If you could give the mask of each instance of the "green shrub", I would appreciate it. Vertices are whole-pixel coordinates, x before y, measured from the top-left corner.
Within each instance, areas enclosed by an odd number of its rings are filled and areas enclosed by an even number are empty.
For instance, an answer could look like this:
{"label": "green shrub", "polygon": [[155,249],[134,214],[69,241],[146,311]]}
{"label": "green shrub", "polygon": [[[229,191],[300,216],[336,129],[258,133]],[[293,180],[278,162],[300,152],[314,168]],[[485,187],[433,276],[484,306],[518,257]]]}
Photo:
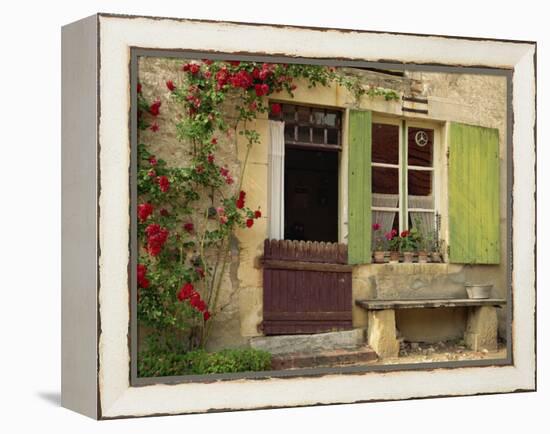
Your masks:
{"label": "green shrub", "polygon": [[139,352],[138,361],[138,377],[153,377],[183,375],[196,375],[220,373],[230,373],[254,371],[263,371],[271,369],[271,354],[265,351],[253,349],[227,349],[216,352],[207,352],[203,350],[197,350],[184,353],[162,353],[150,351]]}

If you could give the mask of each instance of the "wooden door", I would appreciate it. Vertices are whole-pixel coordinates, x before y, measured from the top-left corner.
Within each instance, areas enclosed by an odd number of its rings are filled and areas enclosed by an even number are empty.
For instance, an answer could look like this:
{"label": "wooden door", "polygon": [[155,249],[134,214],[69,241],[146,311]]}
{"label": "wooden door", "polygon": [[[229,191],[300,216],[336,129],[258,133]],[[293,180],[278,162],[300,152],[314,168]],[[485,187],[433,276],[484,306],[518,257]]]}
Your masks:
{"label": "wooden door", "polygon": [[315,333],[348,329],[352,329],[352,308],[351,275],[352,266],[347,264],[347,248],[346,244],[282,240],[265,240],[264,246],[263,275],[263,331],[265,335]]}

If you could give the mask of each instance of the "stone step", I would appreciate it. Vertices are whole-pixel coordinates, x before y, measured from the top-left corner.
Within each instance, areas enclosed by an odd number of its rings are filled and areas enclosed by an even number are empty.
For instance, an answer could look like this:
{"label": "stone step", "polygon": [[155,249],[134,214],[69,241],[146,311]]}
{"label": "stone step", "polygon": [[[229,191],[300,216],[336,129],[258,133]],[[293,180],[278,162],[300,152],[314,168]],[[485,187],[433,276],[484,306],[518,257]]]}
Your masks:
{"label": "stone step", "polygon": [[272,369],[275,370],[324,367],[333,367],[351,365],[362,363],[371,362],[377,359],[376,353],[367,344],[353,349],[340,349],[315,353],[309,352],[300,352],[281,354],[272,357]]}
{"label": "stone step", "polygon": [[365,340],[365,330],[358,327],[357,329],[333,332],[302,335],[289,335],[271,336],[255,337],[250,339],[249,344],[253,348],[267,351],[274,355],[293,353],[313,353],[325,351],[353,349],[364,344]]}

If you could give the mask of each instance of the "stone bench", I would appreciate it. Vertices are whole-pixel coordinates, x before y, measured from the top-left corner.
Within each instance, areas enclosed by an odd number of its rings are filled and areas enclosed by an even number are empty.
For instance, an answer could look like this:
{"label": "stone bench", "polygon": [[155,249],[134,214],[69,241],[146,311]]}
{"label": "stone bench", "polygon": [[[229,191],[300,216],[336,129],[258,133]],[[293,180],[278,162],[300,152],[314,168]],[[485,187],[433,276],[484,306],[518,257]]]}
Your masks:
{"label": "stone bench", "polygon": [[476,351],[483,349],[492,350],[497,350],[497,340],[498,322],[496,309],[506,304],[506,300],[494,298],[488,299],[459,299],[454,298],[450,299],[376,300],[356,300],[356,305],[366,310],[368,314],[368,329],[367,338],[369,344],[380,358],[397,357],[399,353],[399,342],[396,335],[395,309],[444,308],[465,307],[469,308],[464,340],[469,349]]}

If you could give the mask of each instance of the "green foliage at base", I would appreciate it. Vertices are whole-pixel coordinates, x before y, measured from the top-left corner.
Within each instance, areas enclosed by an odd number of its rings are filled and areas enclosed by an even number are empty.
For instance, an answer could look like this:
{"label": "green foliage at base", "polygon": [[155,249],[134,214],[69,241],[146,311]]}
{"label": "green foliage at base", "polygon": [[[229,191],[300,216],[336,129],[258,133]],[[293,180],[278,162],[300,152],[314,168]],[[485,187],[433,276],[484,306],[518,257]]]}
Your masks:
{"label": "green foliage at base", "polygon": [[184,353],[161,353],[150,351],[140,352],[138,359],[138,377],[154,377],[184,375],[194,375],[256,371],[271,370],[271,354],[265,351],[253,349],[226,349],[218,352],[207,352],[203,350],[197,350]]}

